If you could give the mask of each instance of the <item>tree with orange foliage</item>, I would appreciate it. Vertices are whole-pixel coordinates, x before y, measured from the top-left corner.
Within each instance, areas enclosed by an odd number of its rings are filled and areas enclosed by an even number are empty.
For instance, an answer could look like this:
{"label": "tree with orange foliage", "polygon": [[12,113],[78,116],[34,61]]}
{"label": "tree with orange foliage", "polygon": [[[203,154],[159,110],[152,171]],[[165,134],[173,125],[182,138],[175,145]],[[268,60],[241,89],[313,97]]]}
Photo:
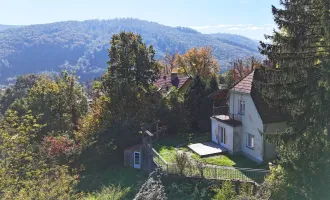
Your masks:
{"label": "tree with orange foliage", "polygon": [[237,82],[241,80],[246,76],[252,72],[255,69],[259,67],[260,67],[261,63],[260,61],[253,57],[251,57],[246,60],[238,59],[237,60],[233,62],[233,67],[232,71],[236,73],[234,73],[234,78],[235,82]]}
{"label": "tree with orange foliage", "polygon": [[212,49],[209,47],[203,47],[199,48],[194,48],[189,50],[184,54],[183,55],[177,54],[176,59],[176,64],[179,69],[180,72],[186,74],[187,76],[194,77],[198,75],[202,77],[210,78],[218,73],[220,69],[220,66],[217,60],[213,55],[212,53]]}
{"label": "tree with orange foliage", "polygon": [[226,73],[225,78],[225,87],[227,88],[231,88],[233,85],[241,80],[249,74],[255,69],[260,67],[261,66],[261,62],[255,58],[253,57],[251,57],[245,60],[239,59],[238,59],[233,62],[232,61],[232,66],[230,70]]}

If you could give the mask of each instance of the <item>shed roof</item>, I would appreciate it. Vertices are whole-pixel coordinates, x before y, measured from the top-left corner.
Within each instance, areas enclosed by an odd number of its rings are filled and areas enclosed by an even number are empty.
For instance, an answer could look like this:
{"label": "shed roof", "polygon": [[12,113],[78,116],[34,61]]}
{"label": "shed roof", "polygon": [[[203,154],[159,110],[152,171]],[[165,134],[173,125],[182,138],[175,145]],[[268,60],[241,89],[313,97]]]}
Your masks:
{"label": "shed roof", "polygon": [[123,150],[126,151],[140,151],[142,146],[142,144],[138,144],[131,146]]}

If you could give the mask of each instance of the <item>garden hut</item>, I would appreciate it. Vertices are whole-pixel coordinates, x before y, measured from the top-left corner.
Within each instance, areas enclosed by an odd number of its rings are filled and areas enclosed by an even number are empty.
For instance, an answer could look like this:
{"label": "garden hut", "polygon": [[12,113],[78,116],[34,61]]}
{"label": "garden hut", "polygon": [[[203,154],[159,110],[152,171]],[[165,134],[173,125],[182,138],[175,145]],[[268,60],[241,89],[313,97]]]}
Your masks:
{"label": "garden hut", "polygon": [[127,148],[124,150],[124,165],[128,167],[136,168],[137,169],[141,169],[142,165],[142,159],[141,155],[142,151],[142,144],[138,144]]}

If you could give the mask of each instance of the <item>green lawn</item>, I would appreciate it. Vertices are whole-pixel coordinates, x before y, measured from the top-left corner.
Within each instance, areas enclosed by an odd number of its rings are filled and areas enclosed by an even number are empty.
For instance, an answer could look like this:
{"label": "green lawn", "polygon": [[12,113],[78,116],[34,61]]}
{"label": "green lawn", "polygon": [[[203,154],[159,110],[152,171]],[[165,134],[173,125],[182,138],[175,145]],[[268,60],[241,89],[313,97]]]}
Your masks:
{"label": "green lawn", "polygon": [[[187,133],[187,134],[172,136],[168,136],[157,141],[153,143],[153,147],[160,155],[166,161],[170,163],[174,162],[175,160],[176,151],[175,147],[183,143],[188,142],[188,144],[192,143],[203,142],[209,141],[209,133],[201,134]],[[244,156],[240,155],[220,155],[202,158],[196,154],[191,152],[192,158],[199,161],[202,161],[208,164],[212,164],[220,166],[228,166],[244,168],[258,168],[263,169],[267,168],[267,165],[261,165],[252,161]],[[185,146],[179,149],[186,152],[190,150]]]}
{"label": "green lawn", "polygon": [[175,162],[176,149],[174,147],[168,146],[162,146],[160,147],[159,147],[157,151],[164,160],[170,163]]}
{"label": "green lawn", "polygon": [[267,165],[263,164],[259,164],[255,162],[254,162],[242,155],[220,155],[202,158],[198,155],[194,153],[193,152],[192,157],[196,160],[201,161],[206,163],[220,166],[229,166],[243,168],[258,168],[263,169],[267,168]]}
{"label": "green lawn", "polygon": [[80,181],[78,185],[78,190],[84,192],[89,193],[89,197],[86,199],[102,199],[102,197],[106,198],[108,194],[109,195],[113,193],[121,198],[117,199],[133,199],[141,186],[147,178],[148,175],[141,171],[136,169],[124,167],[120,165],[116,165],[108,168],[109,169],[97,173],[85,175],[82,176]]}
{"label": "green lawn", "polygon": [[[205,135],[197,137],[186,138],[182,136],[170,137],[163,138],[153,143],[153,147],[168,164],[165,169],[175,174],[179,172],[175,165],[171,165],[171,163],[175,163],[176,146],[185,142],[188,144],[209,141],[209,134],[205,134]],[[268,169],[268,166],[265,164],[262,165],[254,162],[244,156],[240,155],[221,155],[213,156],[202,158],[188,149],[187,146],[183,146],[178,149],[187,153],[191,158],[191,159],[209,164],[221,166],[236,167],[241,168],[264,169]],[[206,167],[204,170],[204,176],[211,179],[215,178],[228,179],[238,179],[242,180],[262,182],[264,175],[268,172],[262,171],[257,172],[249,170],[234,169],[230,168],[229,169],[223,168]],[[199,176],[200,174],[193,161],[190,165],[184,172],[187,176]],[[161,164],[165,164],[160,160],[155,162]]]}
{"label": "green lawn", "polygon": [[[161,137],[159,141],[155,141],[153,144],[153,147],[160,155],[162,157],[168,162],[174,162],[175,160],[176,151],[175,147],[186,142],[191,143],[195,142],[198,140],[198,142],[203,141],[208,141],[209,133],[200,134],[196,133],[185,133],[187,134],[182,134],[173,136],[169,136],[162,138]],[[180,149],[185,151],[189,150],[185,147],[181,147]]]}

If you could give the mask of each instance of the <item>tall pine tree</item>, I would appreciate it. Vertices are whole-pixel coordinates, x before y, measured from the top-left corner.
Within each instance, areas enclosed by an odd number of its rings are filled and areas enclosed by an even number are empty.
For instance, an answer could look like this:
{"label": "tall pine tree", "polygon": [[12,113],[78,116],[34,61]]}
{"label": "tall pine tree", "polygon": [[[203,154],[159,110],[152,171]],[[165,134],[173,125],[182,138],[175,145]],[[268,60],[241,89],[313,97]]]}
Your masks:
{"label": "tall pine tree", "polygon": [[280,30],[267,38],[272,40],[272,44],[262,44],[261,51],[268,58],[273,67],[261,71],[264,79],[257,84],[263,95],[264,99],[274,106],[278,107],[292,116],[289,127],[286,132],[271,135],[267,138],[276,145],[280,157],[279,164],[271,183],[272,198],[277,199],[328,199],[330,193],[328,189],[330,185],[330,133],[326,126],[330,126],[330,36],[330,0],[281,0],[282,8],[272,8],[274,19]]}

